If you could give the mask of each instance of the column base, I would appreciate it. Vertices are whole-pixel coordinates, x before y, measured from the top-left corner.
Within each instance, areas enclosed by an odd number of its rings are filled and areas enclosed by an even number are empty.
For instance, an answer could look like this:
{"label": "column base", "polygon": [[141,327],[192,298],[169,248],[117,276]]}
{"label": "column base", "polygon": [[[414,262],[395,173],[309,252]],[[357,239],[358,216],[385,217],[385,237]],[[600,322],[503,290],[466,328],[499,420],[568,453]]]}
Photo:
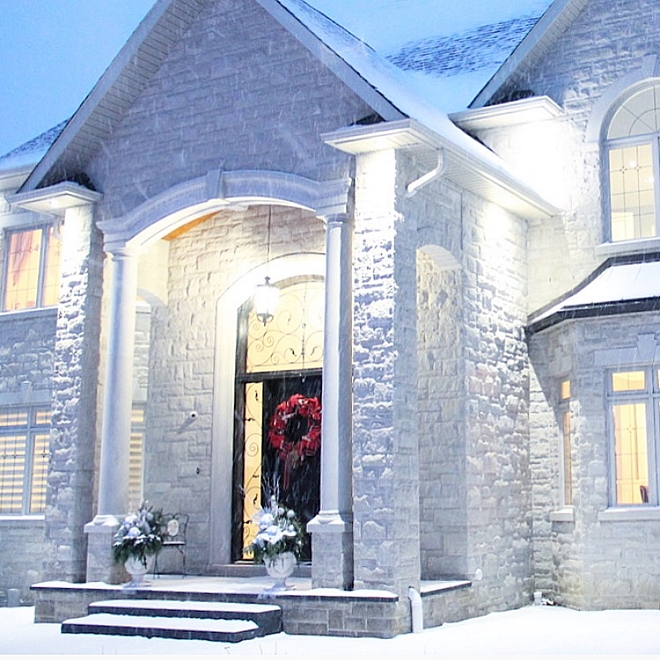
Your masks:
{"label": "column base", "polygon": [[84,530],[88,537],[88,543],[86,577],[87,582],[104,582],[110,584],[121,584],[124,579],[124,568],[114,563],[112,552],[112,547],[115,533],[121,524],[114,515],[97,515],[92,522],[85,525]]}
{"label": "column base", "polygon": [[338,513],[327,513],[321,512],[307,524],[307,530],[312,536],[312,588],[335,588],[343,590],[350,590],[353,586],[353,534],[352,521],[345,518]]}

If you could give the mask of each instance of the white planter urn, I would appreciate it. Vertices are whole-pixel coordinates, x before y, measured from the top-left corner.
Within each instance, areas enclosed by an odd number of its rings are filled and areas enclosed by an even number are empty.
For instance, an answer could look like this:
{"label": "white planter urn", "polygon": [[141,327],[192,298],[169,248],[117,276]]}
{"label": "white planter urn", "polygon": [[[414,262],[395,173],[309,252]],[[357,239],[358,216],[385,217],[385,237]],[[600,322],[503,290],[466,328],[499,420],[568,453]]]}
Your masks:
{"label": "white planter urn", "polygon": [[272,589],[287,589],[286,579],[291,576],[295,568],[297,561],[295,555],[291,552],[285,552],[273,557],[264,557],[264,562],[268,575],[276,580],[275,584],[273,585]]}
{"label": "white planter urn", "polygon": [[124,567],[131,577],[131,581],[125,586],[128,588],[134,588],[142,586],[144,577],[151,569],[154,558],[152,554],[147,557],[146,565],[137,557],[130,557],[124,562]]}

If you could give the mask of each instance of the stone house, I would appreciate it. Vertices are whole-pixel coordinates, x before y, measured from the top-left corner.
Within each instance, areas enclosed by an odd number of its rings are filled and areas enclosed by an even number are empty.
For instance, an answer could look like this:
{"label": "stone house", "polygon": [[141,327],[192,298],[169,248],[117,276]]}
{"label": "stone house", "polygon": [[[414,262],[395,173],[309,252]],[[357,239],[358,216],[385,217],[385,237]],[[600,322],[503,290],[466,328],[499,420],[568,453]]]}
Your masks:
{"label": "stone house", "polygon": [[[660,536],[660,239],[658,203],[660,114],[660,6],[651,0],[555,0],[468,106],[449,115],[410,82],[404,60],[398,68],[301,0],[159,0],[71,120],[45,139],[49,146],[36,164],[30,146],[0,160],[2,287],[0,335],[0,589],[27,587],[38,580],[116,581],[109,551],[117,518],[146,497],[161,508],[188,513],[188,570],[198,575],[223,575],[243,562],[251,512],[273,491],[302,513],[311,536],[309,558],[313,588],[387,591],[396,600],[386,616],[388,634],[410,629],[408,587],[421,591],[428,623],[524,606],[536,589],[563,605],[579,608],[656,607],[660,599],[660,561],[654,547]],[[279,452],[269,435],[270,419],[297,393],[322,404],[322,442],[299,452],[302,430],[290,429],[289,447]],[[280,289],[272,318],[258,319],[252,293],[265,282]],[[424,585],[460,580],[461,588],[440,595]],[[359,634],[346,619],[342,633]]]}

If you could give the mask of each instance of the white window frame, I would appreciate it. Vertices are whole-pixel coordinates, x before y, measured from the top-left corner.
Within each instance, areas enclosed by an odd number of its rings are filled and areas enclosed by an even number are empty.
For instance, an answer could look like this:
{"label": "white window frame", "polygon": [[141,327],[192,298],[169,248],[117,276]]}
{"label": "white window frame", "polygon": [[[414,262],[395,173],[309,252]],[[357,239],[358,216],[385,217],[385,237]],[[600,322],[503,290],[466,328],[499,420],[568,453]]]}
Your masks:
{"label": "white window frame", "polygon": [[[629,137],[608,138],[608,133],[615,115],[632,97],[648,88],[660,85],[658,79],[653,79],[629,89],[619,103],[612,107],[603,125],[602,140],[602,176],[603,190],[608,191],[604,198],[605,216],[607,220],[605,231],[606,240],[615,245],[635,241],[645,241],[660,238],[660,175],[660,131],[634,135]],[[644,237],[636,236],[631,238],[614,240],[612,233],[612,194],[610,180],[610,154],[613,150],[629,147],[642,146],[650,144],[652,149],[654,206],[655,234],[650,237]]]}
{"label": "white window frame", "polygon": [[[49,240],[59,240],[55,235],[56,227],[55,223],[42,222],[38,224],[21,225],[5,228],[3,236],[3,248],[2,271],[0,275],[0,313],[16,313],[25,312],[35,309],[41,309],[55,306],[53,305],[44,305],[44,294],[46,263],[48,252]],[[5,302],[9,272],[9,261],[10,238],[13,234],[40,230],[42,234],[39,262],[39,268],[35,306],[17,309],[5,309]]]}
{"label": "white window frame", "polygon": [[[609,507],[657,507],[660,503],[660,453],[658,449],[660,442],[660,385],[658,381],[660,369],[657,365],[629,365],[607,370],[607,427],[609,442],[609,459],[610,463],[609,476]],[[617,502],[617,487],[615,434],[613,405],[642,403],[646,404],[646,420],[648,477],[647,481],[648,493],[648,503],[635,503]],[[612,378],[613,374],[627,372],[645,372],[645,389],[620,391],[613,391]]]}
{"label": "white window frame", "polygon": [[[39,405],[31,405],[27,406],[9,406],[0,408],[0,412],[4,414],[17,414],[26,413],[27,422],[23,424],[8,425],[0,427],[0,436],[3,437],[20,434],[25,434],[25,460],[22,482],[21,511],[5,511],[0,508],[0,516],[18,516],[39,515],[43,514],[45,508],[33,511],[32,506],[34,462],[35,440],[36,436],[47,433],[50,438],[51,424],[39,424],[36,420],[37,412],[46,410],[49,406]],[[50,439],[48,445],[48,454],[50,457]],[[48,485],[44,480],[44,489]],[[46,480],[48,471],[46,470]]]}
{"label": "white window frame", "polygon": [[[559,380],[559,401],[557,409],[559,418],[559,429],[560,489],[560,500],[562,507],[568,508],[573,506],[573,492],[574,486],[573,479],[572,438],[573,434],[571,408],[572,392],[573,383],[571,379],[567,377]],[[568,443],[565,435],[564,418],[566,414],[569,418],[569,432]],[[564,383],[568,383],[569,393],[567,397],[562,397],[562,387]],[[569,461],[569,473],[567,476],[567,467],[566,458],[567,448],[569,453],[568,457]],[[567,485],[570,489],[570,497],[566,497]]]}

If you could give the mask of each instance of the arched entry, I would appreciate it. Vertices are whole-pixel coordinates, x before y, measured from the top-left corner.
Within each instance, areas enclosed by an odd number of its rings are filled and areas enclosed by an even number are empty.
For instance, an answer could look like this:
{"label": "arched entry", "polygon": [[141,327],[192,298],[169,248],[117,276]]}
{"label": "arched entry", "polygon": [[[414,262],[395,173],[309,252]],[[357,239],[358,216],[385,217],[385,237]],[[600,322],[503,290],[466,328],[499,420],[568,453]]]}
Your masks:
{"label": "arched entry", "polygon": [[[273,496],[285,507],[293,509],[305,524],[319,512],[321,425],[321,402],[323,351],[324,287],[322,279],[297,278],[280,284],[280,297],[273,319],[264,324],[257,318],[250,298],[238,311],[233,477],[232,556],[233,561],[250,558],[244,549],[254,537],[256,529],[251,517]],[[306,547],[306,558],[311,559],[311,549]]]}

